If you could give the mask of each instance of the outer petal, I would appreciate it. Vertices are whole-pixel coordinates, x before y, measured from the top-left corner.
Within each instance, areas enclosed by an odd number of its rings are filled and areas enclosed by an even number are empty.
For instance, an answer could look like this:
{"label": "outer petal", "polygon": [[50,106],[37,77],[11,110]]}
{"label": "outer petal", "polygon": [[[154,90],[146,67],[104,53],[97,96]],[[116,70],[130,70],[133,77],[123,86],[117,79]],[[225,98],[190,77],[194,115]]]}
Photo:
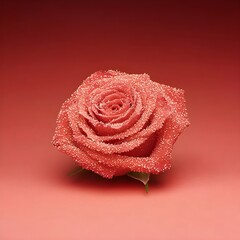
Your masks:
{"label": "outer petal", "polygon": [[126,172],[131,171],[150,173],[156,174],[161,172],[164,171],[170,167],[169,160],[163,159],[158,159],[151,156],[149,157],[135,157],[116,154],[103,154],[96,151],[93,151],[88,148],[84,148],[84,151],[92,158],[96,161],[105,165],[109,167],[111,167],[115,169],[122,169],[126,171]]}
{"label": "outer petal", "polygon": [[161,91],[162,93],[174,110],[172,114],[172,118],[175,124],[180,126],[181,130],[182,130],[188,126],[190,124],[187,113],[185,97],[184,96],[184,90],[175,88],[161,84],[159,84],[161,88]]}
{"label": "outer petal", "polygon": [[55,132],[55,134],[52,141],[53,145],[58,148],[61,152],[65,153],[71,157],[82,167],[86,169],[91,170],[100,175],[107,178],[111,178],[113,175],[122,173],[121,169],[114,169],[105,165],[104,165],[93,159],[87,154],[86,153],[81,146],[76,146],[72,136],[73,136],[72,130],[69,124],[69,122],[67,112],[72,105],[75,101],[76,93],[74,93],[71,98],[64,103],[58,116],[57,122],[57,126]]}
{"label": "outer petal", "polygon": [[173,147],[174,144],[178,137],[189,124],[190,124],[188,119],[184,95],[184,91],[180,89],[173,88],[165,85],[161,85],[162,93],[163,93],[165,98],[168,100],[169,104],[173,110],[172,114],[171,114],[165,122],[163,127],[160,132],[159,138],[155,148],[151,156],[154,158],[165,159],[171,159],[171,155]]}

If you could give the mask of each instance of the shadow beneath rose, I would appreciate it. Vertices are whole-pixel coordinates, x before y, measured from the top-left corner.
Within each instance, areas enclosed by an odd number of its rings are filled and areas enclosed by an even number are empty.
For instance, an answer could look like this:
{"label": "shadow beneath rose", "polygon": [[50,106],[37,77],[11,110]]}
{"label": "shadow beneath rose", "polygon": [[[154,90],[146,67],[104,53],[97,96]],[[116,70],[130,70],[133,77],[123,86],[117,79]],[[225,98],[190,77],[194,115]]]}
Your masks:
{"label": "shadow beneath rose", "polygon": [[[137,191],[141,191],[145,194],[145,189],[143,184],[141,182],[131,178],[127,176],[123,176],[115,177],[112,179],[106,179],[90,171],[83,170],[83,171],[73,176],[66,175],[73,169],[66,169],[66,172],[61,175],[61,181],[64,181],[64,183],[73,187],[82,188],[90,190],[105,191],[118,191],[122,189],[133,192]],[[180,179],[182,174],[180,172],[182,171],[180,166],[175,165],[171,170],[165,172],[158,175],[151,175],[149,183],[149,192],[156,191],[166,191],[172,188],[181,183]]]}
{"label": "shadow beneath rose", "polygon": [[[54,163],[54,176],[51,170],[51,176],[59,183],[72,188],[81,188],[85,190],[107,192],[105,191],[116,192],[122,190],[129,192],[140,192],[145,193],[144,185],[140,182],[127,176],[114,177],[113,179],[106,179],[90,171],[83,171],[73,176],[67,176],[76,166],[71,162],[66,161],[64,156],[61,162],[63,164],[59,165],[59,159],[56,161],[57,167]],[[152,192],[166,191],[170,191],[175,188],[189,183],[200,178],[204,175],[208,175],[213,173],[210,172],[202,166],[201,165],[201,159],[195,156],[185,156],[174,156],[173,161],[172,168],[166,172],[155,175],[151,175],[149,183],[149,191]]]}

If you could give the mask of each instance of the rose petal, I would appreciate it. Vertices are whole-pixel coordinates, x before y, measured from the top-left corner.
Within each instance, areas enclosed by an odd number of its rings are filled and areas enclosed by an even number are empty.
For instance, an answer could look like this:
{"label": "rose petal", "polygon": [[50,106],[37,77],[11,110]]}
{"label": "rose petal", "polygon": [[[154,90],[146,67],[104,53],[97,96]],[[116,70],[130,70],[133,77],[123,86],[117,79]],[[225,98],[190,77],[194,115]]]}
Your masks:
{"label": "rose petal", "polygon": [[96,161],[83,151],[81,146],[76,146],[74,143],[72,136],[72,131],[69,125],[69,123],[67,113],[69,111],[69,107],[76,101],[75,98],[76,94],[73,94],[72,97],[63,104],[57,120],[57,125],[55,133],[52,141],[53,145],[57,147],[61,152],[65,153],[73,158],[79,165],[85,169],[91,170],[100,175],[107,178],[111,178],[114,175],[118,174],[122,174],[124,172],[120,169],[114,169],[105,165],[101,164],[97,161]]}

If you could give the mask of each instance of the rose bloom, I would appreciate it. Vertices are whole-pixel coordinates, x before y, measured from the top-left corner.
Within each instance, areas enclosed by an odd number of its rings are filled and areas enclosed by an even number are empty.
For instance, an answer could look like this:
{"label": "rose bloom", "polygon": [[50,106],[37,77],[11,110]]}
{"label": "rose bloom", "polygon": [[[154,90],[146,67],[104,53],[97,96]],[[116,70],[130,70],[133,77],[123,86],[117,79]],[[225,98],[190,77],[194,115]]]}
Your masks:
{"label": "rose bloom", "polygon": [[61,151],[72,157],[82,168],[90,170],[106,178],[126,174],[130,172],[138,172],[152,174],[157,174],[171,167],[171,154],[174,143],[180,134],[189,124],[185,103],[184,94],[183,90],[174,88],[151,81],[148,74],[129,74],[121,72],[109,70],[110,71],[99,71],[88,77],[62,106],[57,121],[57,126],[53,140],[53,144]]}

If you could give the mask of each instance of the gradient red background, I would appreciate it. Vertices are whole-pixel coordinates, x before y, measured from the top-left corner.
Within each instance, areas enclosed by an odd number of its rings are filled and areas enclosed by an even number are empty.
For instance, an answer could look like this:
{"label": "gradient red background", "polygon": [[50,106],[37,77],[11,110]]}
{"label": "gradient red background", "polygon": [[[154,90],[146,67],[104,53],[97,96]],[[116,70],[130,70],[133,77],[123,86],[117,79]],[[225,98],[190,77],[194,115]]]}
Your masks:
{"label": "gradient red background", "polygon": [[[214,240],[239,239],[240,205],[240,162],[239,145],[240,131],[239,92],[240,88],[239,55],[239,1],[130,1],[91,1],[85,4],[78,1],[6,1],[1,3],[1,35],[0,42],[1,52],[0,75],[1,85],[0,106],[1,110],[0,121],[0,240],[32,240],[119,239]],[[153,80],[185,90],[191,125],[178,140],[174,149],[172,170],[152,179],[150,183],[150,194],[146,194],[141,184],[126,177],[122,177],[109,181],[92,174],[87,174],[72,178],[65,176],[75,164],[68,157],[58,152],[50,143],[54,131],[56,118],[61,105],[88,75],[96,71],[101,70],[114,69],[131,73],[149,73]]]}

